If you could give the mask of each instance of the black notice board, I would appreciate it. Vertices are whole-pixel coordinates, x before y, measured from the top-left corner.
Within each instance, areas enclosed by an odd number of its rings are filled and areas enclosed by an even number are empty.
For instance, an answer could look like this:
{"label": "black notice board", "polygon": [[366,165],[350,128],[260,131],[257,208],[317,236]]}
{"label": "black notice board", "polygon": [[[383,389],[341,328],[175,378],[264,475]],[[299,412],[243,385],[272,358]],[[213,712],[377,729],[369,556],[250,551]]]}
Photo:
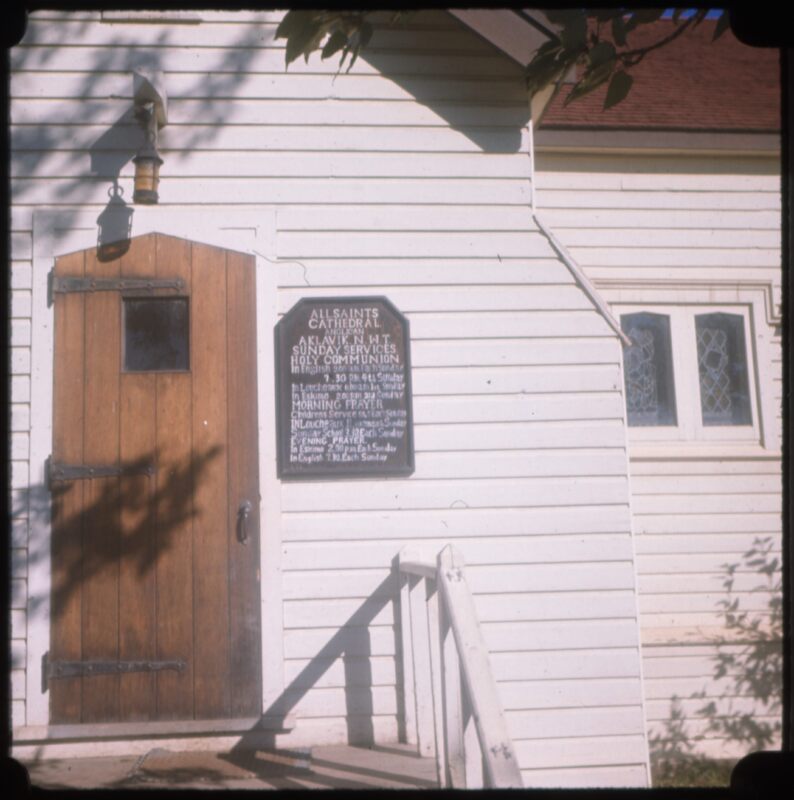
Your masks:
{"label": "black notice board", "polygon": [[410,342],[408,321],[386,297],[302,298],[275,326],[276,359],[278,474],[283,479],[344,479],[410,475],[414,470],[412,402],[410,379]]}

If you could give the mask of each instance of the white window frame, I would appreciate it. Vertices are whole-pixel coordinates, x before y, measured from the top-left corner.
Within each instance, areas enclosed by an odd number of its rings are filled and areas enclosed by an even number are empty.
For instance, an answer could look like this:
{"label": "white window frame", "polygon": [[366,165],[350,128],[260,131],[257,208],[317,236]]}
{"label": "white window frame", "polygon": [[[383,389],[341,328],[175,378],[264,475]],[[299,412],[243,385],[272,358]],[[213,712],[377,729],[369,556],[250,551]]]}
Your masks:
{"label": "white window frame", "polygon": [[[743,444],[760,442],[759,400],[758,395],[759,382],[755,362],[753,343],[753,323],[751,306],[747,304],[726,305],[720,304],[690,304],[677,306],[643,303],[645,304],[616,305],[612,308],[617,316],[642,312],[666,316],[669,320],[676,415],[677,423],[673,425],[643,426],[628,426],[630,442],[715,442]],[[748,383],[751,411],[751,425],[708,426],[703,424],[702,420],[695,323],[696,315],[722,313],[739,316],[743,319]]]}

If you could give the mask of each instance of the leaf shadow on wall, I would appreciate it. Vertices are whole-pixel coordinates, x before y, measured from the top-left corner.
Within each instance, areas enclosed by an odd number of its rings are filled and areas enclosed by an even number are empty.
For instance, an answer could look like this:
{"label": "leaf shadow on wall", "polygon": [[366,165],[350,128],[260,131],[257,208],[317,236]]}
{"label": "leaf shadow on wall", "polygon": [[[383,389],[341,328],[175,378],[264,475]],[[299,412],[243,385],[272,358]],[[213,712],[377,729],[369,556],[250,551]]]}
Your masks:
{"label": "leaf shadow on wall", "polygon": [[[718,604],[724,632],[705,642],[713,647],[711,677],[703,687],[685,697],[672,696],[667,717],[649,737],[654,786],[683,786],[727,784],[732,766],[743,754],[778,746],[782,728],[782,588],[779,558],[773,553],[773,537],[756,537],[752,547],[737,561],[723,564],[721,579],[725,594]],[[743,595],[736,588],[737,577],[756,574],[761,581]],[[718,740],[726,754],[719,758],[701,753],[701,745],[709,740]],[[748,600],[754,596],[769,597],[760,611]]]}

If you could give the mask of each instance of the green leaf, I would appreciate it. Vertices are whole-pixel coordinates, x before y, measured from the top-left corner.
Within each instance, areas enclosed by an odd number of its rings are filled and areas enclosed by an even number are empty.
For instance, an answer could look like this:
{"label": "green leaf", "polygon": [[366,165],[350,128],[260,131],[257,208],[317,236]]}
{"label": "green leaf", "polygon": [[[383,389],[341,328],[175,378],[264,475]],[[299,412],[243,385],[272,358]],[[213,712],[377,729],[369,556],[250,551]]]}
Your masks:
{"label": "green leaf", "polygon": [[612,23],[612,35],[614,40],[617,45],[622,47],[626,46],[626,25],[622,15],[618,15],[613,18]]}
{"label": "green leaf", "polygon": [[526,72],[526,84],[528,92],[533,95],[549,84],[555,81],[568,70],[575,60],[575,56],[566,53],[557,45],[555,49],[541,55],[537,54],[527,67]]}
{"label": "green leaf", "polygon": [[591,68],[596,68],[610,61],[614,61],[616,56],[616,50],[613,44],[609,42],[598,42],[589,52],[586,57],[589,63]]}
{"label": "green leaf", "polygon": [[714,33],[712,38],[712,42],[715,41],[723,35],[730,27],[730,17],[728,11],[723,11],[716,24]]}
{"label": "green leaf", "polygon": [[331,56],[343,48],[347,43],[347,35],[342,31],[336,30],[329,38],[322,50],[321,57],[324,60]]}
{"label": "green leaf", "polygon": [[616,105],[625,99],[629,92],[633,83],[633,77],[623,70],[615,72],[610,81],[607,91],[604,103],[603,110],[607,110]]}
{"label": "green leaf", "polygon": [[616,61],[613,59],[594,68],[590,68],[586,71],[584,76],[574,86],[563,103],[567,106],[571,102],[593,91],[607,81],[615,67]]}

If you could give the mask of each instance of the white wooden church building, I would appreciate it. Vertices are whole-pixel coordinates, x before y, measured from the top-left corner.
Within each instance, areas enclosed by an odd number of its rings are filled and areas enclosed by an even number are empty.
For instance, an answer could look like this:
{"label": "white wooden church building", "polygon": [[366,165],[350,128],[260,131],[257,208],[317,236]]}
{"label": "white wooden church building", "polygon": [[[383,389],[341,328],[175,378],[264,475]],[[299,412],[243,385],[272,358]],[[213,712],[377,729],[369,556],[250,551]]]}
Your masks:
{"label": "white wooden church building", "polygon": [[[721,758],[759,748],[725,732],[733,714],[750,714],[778,743],[779,687],[766,696],[740,673],[759,637],[774,664],[776,569],[759,573],[780,551],[780,207],[777,127],[751,106],[746,118],[692,123],[643,111],[641,82],[610,124],[587,107],[527,98],[522,71],[544,35],[516,11],[432,11],[381,27],[349,73],[316,56],[285,68],[283,41],[273,38],[283,12],[39,12],[32,13],[24,39],[11,52],[11,274],[12,718],[15,753],[143,752],[155,740],[168,747],[230,746],[254,728],[278,747],[416,741],[425,711],[408,681],[400,552],[436,555],[450,543],[461,557],[523,786],[647,786],[651,756],[674,747]],[[404,319],[406,469],[389,473],[290,474],[275,336],[289,337],[284,319],[335,300]],[[133,202],[133,174],[145,135],[135,110],[154,95],[160,168],[159,203]],[[776,111],[776,66],[753,53],[757,83],[736,88]],[[760,622],[756,635],[726,619],[725,602]],[[715,60],[745,52],[728,34],[709,51]]]}

